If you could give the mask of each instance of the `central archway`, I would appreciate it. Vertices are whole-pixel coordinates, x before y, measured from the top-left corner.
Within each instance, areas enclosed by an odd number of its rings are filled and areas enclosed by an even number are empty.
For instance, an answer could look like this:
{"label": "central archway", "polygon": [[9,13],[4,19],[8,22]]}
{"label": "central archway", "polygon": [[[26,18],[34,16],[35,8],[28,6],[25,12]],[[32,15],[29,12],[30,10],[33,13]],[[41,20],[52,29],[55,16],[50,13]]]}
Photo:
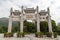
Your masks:
{"label": "central archway", "polygon": [[36,31],[36,26],[35,22],[33,22],[30,20],[27,21],[26,19],[24,22],[24,32],[33,33],[37,32]]}

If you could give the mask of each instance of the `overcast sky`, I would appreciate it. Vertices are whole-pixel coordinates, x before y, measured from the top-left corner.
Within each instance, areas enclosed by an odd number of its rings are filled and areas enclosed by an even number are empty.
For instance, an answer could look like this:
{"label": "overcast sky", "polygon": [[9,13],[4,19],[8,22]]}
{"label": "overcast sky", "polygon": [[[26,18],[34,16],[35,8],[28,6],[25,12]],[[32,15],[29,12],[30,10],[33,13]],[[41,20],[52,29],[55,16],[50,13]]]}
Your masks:
{"label": "overcast sky", "polygon": [[60,0],[0,0],[0,18],[3,17],[9,17],[10,12],[9,11],[12,6],[14,9],[20,9],[21,5],[24,5],[26,7],[36,7],[38,5],[40,10],[45,9],[46,11],[47,7],[50,7],[51,18],[56,21],[56,23],[60,22]]}

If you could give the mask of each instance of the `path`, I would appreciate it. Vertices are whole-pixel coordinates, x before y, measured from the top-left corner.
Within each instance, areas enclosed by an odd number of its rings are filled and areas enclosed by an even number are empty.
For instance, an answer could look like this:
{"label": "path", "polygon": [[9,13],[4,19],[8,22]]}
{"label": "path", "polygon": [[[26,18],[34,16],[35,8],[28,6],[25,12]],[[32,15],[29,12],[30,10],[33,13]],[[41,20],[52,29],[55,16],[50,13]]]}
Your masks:
{"label": "path", "polygon": [[[17,37],[5,38],[4,39],[3,34],[0,34],[0,40],[57,40],[57,39],[47,38],[38,38],[34,36],[36,35],[33,34],[24,35],[26,36],[23,38],[17,38]],[[60,39],[60,36],[59,38],[58,36],[58,40]],[[15,34],[15,36],[16,36],[16,35]]]}

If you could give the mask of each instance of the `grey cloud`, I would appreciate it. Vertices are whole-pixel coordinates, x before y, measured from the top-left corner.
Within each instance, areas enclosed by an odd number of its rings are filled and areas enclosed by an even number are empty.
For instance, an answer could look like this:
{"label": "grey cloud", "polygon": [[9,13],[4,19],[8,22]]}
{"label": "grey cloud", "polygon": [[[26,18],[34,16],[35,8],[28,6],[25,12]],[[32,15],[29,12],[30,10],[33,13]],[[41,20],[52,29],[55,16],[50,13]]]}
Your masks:
{"label": "grey cloud", "polygon": [[51,0],[51,4],[54,4],[56,2],[52,1]]}
{"label": "grey cloud", "polygon": [[56,8],[60,10],[60,6],[58,7]]}
{"label": "grey cloud", "polygon": [[[0,15],[2,18],[4,13],[5,14],[6,13],[6,15],[3,16],[8,17],[9,16],[9,11],[11,7],[15,8],[17,9],[21,7],[21,5],[28,6],[28,7],[34,6],[35,7],[37,5],[40,7],[41,10],[42,8],[47,8],[48,5],[50,5],[50,4],[48,4],[48,1],[45,1],[45,0],[41,1],[41,0],[27,0],[25,1],[25,0],[0,0],[0,13],[2,14]],[[53,5],[53,7],[50,8],[53,8],[51,9],[51,15],[53,17],[53,19],[55,19],[56,21],[58,20],[57,18],[59,18],[59,16],[58,16],[60,12],[58,12],[60,10],[60,6],[57,7],[57,9],[54,8],[55,6]],[[55,0],[49,0],[49,3],[51,3],[51,6],[52,4],[55,4]],[[55,10],[55,12],[52,9],[54,9]],[[57,12],[57,13],[54,13]],[[3,11],[3,12],[2,11]],[[1,15],[2,15],[2,16]],[[53,16],[54,15],[54,16]],[[56,16],[57,16],[57,17]],[[59,20],[60,20],[60,19]]]}

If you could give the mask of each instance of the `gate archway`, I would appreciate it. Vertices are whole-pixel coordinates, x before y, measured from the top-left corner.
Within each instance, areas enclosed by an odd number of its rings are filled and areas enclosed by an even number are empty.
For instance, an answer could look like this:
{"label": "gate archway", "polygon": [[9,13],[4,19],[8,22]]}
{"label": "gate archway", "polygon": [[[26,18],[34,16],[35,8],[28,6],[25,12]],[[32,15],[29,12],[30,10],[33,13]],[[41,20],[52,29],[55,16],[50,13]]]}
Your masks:
{"label": "gate archway", "polygon": [[20,32],[23,32],[23,24],[24,20],[33,20],[37,22],[37,32],[40,32],[40,21],[48,21],[48,24],[49,32],[52,32],[52,28],[51,21],[50,11],[48,7],[47,10],[48,11],[43,10],[39,11],[38,5],[36,8],[24,8],[22,5],[21,10],[22,11],[16,10],[14,12],[12,8],[11,7],[9,19],[8,32],[11,32],[12,26],[12,21],[19,21],[20,23]]}

